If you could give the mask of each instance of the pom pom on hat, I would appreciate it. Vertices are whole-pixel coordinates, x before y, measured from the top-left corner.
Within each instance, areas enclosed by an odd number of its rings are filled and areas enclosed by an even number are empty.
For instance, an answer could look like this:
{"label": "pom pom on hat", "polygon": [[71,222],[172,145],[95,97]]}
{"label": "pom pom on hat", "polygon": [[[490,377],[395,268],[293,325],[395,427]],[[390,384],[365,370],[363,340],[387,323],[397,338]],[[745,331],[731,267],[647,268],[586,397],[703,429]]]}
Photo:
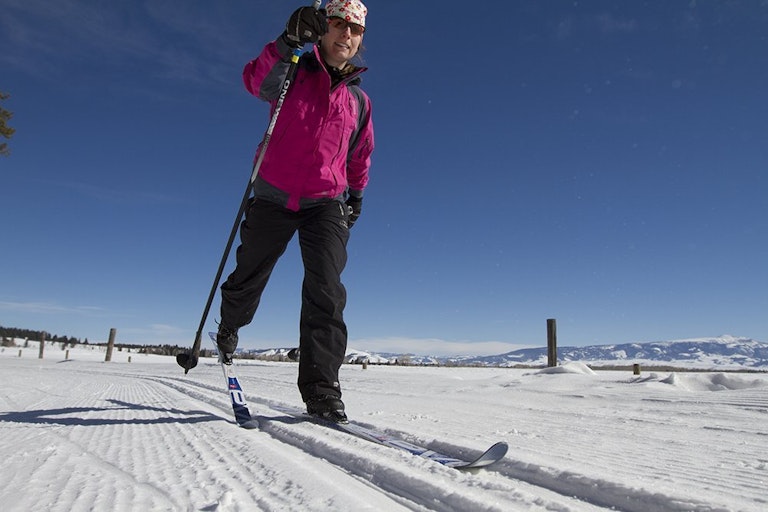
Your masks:
{"label": "pom pom on hat", "polygon": [[330,0],[325,7],[326,11],[328,17],[339,17],[349,22],[357,24],[365,27],[365,17],[367,14],[367,9],[361,1],[355,0]]}

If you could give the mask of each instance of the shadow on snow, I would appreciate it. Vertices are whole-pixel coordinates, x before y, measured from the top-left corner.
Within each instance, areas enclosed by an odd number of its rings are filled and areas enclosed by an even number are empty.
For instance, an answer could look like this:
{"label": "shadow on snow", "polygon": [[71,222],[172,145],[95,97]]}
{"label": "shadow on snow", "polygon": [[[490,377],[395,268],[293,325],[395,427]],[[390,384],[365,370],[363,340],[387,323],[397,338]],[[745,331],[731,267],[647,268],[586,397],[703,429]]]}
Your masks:
{"label": "shadow on snow", "polygon": [[[70,426],[90,426],[144,424],[148,425],[173,423],[190,424],[214,421],[225,421],[220,417],[201,410],[184,410],[173,408],[165,408],[131,403],[118,400],[110,399],[111,407],[75,407],[55,409],[45,409],[15,412],[0,413],[0,422],[4,421],[34,424],[52,424]],[[133,417],[111,418],[88,418],[83,416],[92,413],[111,413],[115,411],[149,411],[158,413],[162,416],[154,418],[139,418]]]}

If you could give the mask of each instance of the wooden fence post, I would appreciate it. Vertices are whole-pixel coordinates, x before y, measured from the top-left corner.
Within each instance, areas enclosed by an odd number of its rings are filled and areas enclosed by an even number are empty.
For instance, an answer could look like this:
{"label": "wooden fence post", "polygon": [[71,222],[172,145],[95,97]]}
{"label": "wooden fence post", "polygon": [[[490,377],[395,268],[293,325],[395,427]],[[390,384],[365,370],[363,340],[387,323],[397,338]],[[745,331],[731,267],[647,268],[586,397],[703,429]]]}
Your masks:
{"label": "wooden fence post", "polygon": [[43,332],[41,334],[41,338],[38,357],[39,359],[43,359],[44,351],[44,347],[46,338],[46,334],[47,333]]}
{"label": "wooden fence post", "polygon": [[112,357],[112,351],[113,351],[116,334],[116,329],[111,327],[110,331],[108,343],[106,353],[105,362],[110,362]]}
{"label": "wooden fence post", "polygon": [[547,319],[547,341],[548,367],[553,367],[557,366],[557,342],[556,323],[556,319]]}

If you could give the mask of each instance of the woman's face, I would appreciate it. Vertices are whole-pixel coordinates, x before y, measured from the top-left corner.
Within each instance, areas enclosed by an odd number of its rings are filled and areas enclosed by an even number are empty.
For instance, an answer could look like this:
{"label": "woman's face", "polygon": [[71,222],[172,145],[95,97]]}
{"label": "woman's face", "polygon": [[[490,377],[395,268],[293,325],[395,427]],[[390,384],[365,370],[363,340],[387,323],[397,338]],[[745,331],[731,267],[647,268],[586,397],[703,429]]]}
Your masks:
{"label": "woman's face", "polygon": [[320,47],[321,53],[324,59],[330,66],[338,68],[343,68],[349,60],[353,58],[357,53],[363,38],[364,27],[348,22],[340,18],[333,17],[328,20],[329,25],[327,34],[323,35],[320,41]]}

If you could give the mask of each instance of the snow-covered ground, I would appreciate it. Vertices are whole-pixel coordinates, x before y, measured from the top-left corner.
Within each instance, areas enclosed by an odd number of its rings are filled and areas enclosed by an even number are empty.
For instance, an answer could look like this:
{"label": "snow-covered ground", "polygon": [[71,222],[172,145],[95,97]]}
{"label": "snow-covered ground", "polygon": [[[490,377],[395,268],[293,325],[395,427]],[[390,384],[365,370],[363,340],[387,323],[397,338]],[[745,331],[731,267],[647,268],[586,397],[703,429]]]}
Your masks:
{"label": "snow-covered ground", "polygon": [[72,350],[68,362],[60,349],[48,348],[42,361],[35,343],[26,349],[6,348],[0,352],[0,506],[4,511],[165,510],[427,511],[603,510],[660,511],[708,510],[768,511],[768,374],[670,373],[593,372],[578,362],[547,370],[367,366],[343,366],[342,376],[348,412],[353,420],[402,434],[410,440],[452,455],[471,457],[501,439],[511,446],[506,458],[488,470],[461,472],[307,422],[298,422],[269,410],[264,401],[301,405],[295,384],[297,365],[290,363],[243,362],[238,369],[252,411],[261,417],[262,431],[246,431],[235,426],[220,367],[208,358],[185,376],[173,358],[116,352],[107,364],[101,350]]}

